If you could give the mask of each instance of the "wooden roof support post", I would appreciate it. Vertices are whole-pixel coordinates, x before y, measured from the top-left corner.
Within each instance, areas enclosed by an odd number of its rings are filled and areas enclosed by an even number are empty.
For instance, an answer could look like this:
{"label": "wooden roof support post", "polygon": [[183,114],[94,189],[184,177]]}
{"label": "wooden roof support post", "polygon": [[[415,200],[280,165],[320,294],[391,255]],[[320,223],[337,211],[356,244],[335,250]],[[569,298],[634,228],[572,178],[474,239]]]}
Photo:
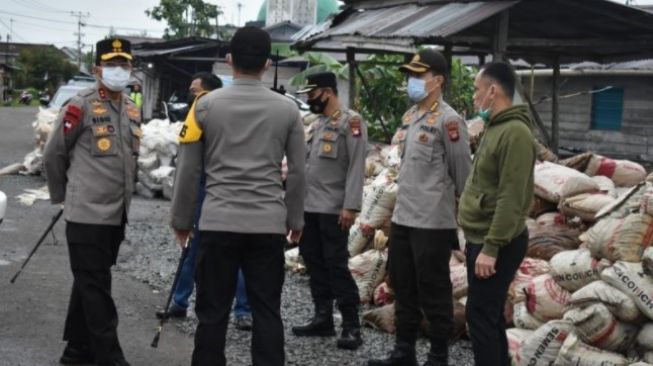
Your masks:
{"label": "wooden roof support post", "polygon": [[443,54],[445,58],[447,65],[447,73],[445,76],[446,83],[445,84],[445,89],[443,95],[447,100],[450,95],[451,86],[452,78],[452,70],[453,66],[452,64],[453,60],[452,53],[452,44],[446,44],[444,48]]}
{"label": "wooden roof support post", "polygon": [[356,110],[355,106],[356,96],[356,73],[355,50],[349,46],[346,50],[346,54],[347,62],[349,67],[348,72],[349,70],[349,98],[348,102],[351,109]]}
{"label": "wooden roof support post", "polygon": [[495,30],[493,40],[493,61],[503,61],[507,60],[506,52],[508,40],[509,18],[509,10],[505,10],[497,16],[495,26]]}
{"label": "wooden roof support post", "polygon": [[552,88],[552,116],[551,139],[550,149],[556,154],[558,153],[559,141],[559,105],[560,73],[560,57],[556,56],[554,59],[553,69]]}

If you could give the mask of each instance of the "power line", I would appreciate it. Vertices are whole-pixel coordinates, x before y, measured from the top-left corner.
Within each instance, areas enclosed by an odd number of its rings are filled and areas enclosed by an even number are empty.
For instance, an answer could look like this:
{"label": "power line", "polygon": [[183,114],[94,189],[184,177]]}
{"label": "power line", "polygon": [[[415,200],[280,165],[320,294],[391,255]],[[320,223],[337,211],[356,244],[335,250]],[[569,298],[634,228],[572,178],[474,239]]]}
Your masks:
{"label": "power line", "polygon": [[[45,9],[50,12],[55,12],[68,13],[69,11],[70,10],[59,9],[61,8],[56,8],[46,4],[39,2],[41,1],[33,0],[28,0],[30,3],[34,4],[39,7],[41,7]],[[27,1],[26,0],[22,0],[25,1]]]}
{"label": "power line", "polygon": [[39,17],[32,16],[21,14],[0,10],[0,13],[5,14],[21,17],[27,18],[44,21],[53,22],[63,24],[70,24],[75,25],[78,23],[64,21],[57,19],[51,19]]}
{"label": "power line", "polygon": [[78,20],[77,24],[78,28],[78,30],[76,34],[77,35],[77,39],[78,61],[78,66],[81,67],[81,62],[82,42],[82,38],[84,34],[81,31],[81,27],[86,25],[82,20],[82,18],[86,18],[90,16],[90,13],[85,13],[85,14],[80,11],[76,13],[72,12],[71,13],[72,16],[76,16]]}
{"label": "power line", "polygon": [[59,10],[49,7],[44,7],[44,5],[36,5],[39,3],[26,3],[26,0],[21,1],[17,0],[11,0],[11,1],[24,7],[29,9],[31,11],[35,11],[33,10],[44,12],[50,12],[48,13],[57,12],[61,13],[66,12],[66,13],[69,11]]}
{"label": "power line", "polygon": [[51,31],[57,31],[66,32],[68,33],[75,30],[71,29],[68,29],[53,27],[40,24],[31,23],[22,21],[17,21],[16,23],[20,26],[24,26],[36,28]]}
{"label": "power line", "polygon": [[12,27],[7,25],[1,18],[0,20],[0,24],[2,24],[10,33],[10,39],[14,40],[13,39],[14,36],[23,42],[28,42],[25,38],[19,35],[14,31],[13,31]]}
{"label": "power line", "polygon": [[[119,29],[133,31],[142,31],[162,33],[165,32],[162,30],[149,29],[141,28],[128,27],[118,26],[110,26],[95,24],[87,24],[85,23],[87,27],[91,28],[112,29],[110,28]],[[0,13],[37,20],[65,24],[77,25],[77,22],[72,22],[64,21],[57,19],[52,19],[27,15],[0,10]]]}

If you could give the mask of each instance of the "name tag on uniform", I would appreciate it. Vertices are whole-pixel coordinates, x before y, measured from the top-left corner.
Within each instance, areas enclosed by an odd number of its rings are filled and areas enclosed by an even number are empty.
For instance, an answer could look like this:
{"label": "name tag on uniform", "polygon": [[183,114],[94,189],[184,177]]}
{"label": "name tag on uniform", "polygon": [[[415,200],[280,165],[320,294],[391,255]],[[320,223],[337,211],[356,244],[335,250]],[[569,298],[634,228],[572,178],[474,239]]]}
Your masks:
{"label": "name tag on uniform", "polygon": [[420,128],[420,130],[428,132],[434,134],[437,132],[437,128],[433,126],[421,125]]}
{"label": "name tag on uniform", "polygon": [[94,124],[101,123],[106,123],[111,122],[111,120],[110,116],[94,116],[96,117],[92,117],[92,121]]}

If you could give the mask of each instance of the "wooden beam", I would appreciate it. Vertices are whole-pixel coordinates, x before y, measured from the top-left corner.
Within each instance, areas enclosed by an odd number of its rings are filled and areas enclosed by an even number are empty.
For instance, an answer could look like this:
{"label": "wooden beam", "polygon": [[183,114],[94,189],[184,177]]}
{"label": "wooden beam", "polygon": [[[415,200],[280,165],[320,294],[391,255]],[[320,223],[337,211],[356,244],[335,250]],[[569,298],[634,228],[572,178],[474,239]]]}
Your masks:
{"label": "wooden beam", "polygon": [[535,38],[525,38],[512,38],[508,40],[507,45],[509,47],[545,48],[559,47],[560,48],[586,48],[591,49],[601,47],[612,47],[620,49],[623,48],[629,49],[645,47],[651,47],[653,43],[650,39],[630,40],[581,39],[563,39]]}
{"label": "wooden beam", "polygon": [[494,61],[505,61],[507,58],[506,53],[508,42],[509,18],[509,10],[505,10],[496,16],[496,20],[493,41],[493,49]]}
{"label": "wooden beam", "polygon": [[348,103],[349,103],[348,107],[355,110],[356,92],[356,69],[355,50],[352,48],[348,48],[346,53],[347,57],[347,61],[349,68],[349,99]]}
{"label": "wooden beam", "polygon": [[560,60],[559,56],[555,56],[553,64],[552,92],[552,118],[551,141],[551,150],[556,154],[558,153],[559,141],[559,103],[560,95],[559,97],[560,81]]}
{"label": "wooden beam", "polygon": [[448,99],[450,91],[452,78],[452,64],[453,60],[452,53],[452,44],[446,44],[444,50],[443,54],[445,58],[446,62],[448,66],[447,70],[447,74],[445,76],[446,82],[445,86],[444,95],[445,99]]}

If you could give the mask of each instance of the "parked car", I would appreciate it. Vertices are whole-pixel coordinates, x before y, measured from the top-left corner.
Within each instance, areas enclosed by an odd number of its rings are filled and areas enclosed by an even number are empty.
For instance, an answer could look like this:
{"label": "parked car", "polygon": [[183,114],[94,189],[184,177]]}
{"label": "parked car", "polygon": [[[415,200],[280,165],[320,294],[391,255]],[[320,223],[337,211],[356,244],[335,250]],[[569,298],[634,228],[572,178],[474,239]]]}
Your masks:
{"label": "parked car", "polygon": [[49,102],[45,99],[40,99],[40,103],[44,106],[50,108],[54,108],[58,109],[65,104],[68,100],[74,96],[80,91],[89,87],[89,85],[66,84],[60,87],[59,88]]}

